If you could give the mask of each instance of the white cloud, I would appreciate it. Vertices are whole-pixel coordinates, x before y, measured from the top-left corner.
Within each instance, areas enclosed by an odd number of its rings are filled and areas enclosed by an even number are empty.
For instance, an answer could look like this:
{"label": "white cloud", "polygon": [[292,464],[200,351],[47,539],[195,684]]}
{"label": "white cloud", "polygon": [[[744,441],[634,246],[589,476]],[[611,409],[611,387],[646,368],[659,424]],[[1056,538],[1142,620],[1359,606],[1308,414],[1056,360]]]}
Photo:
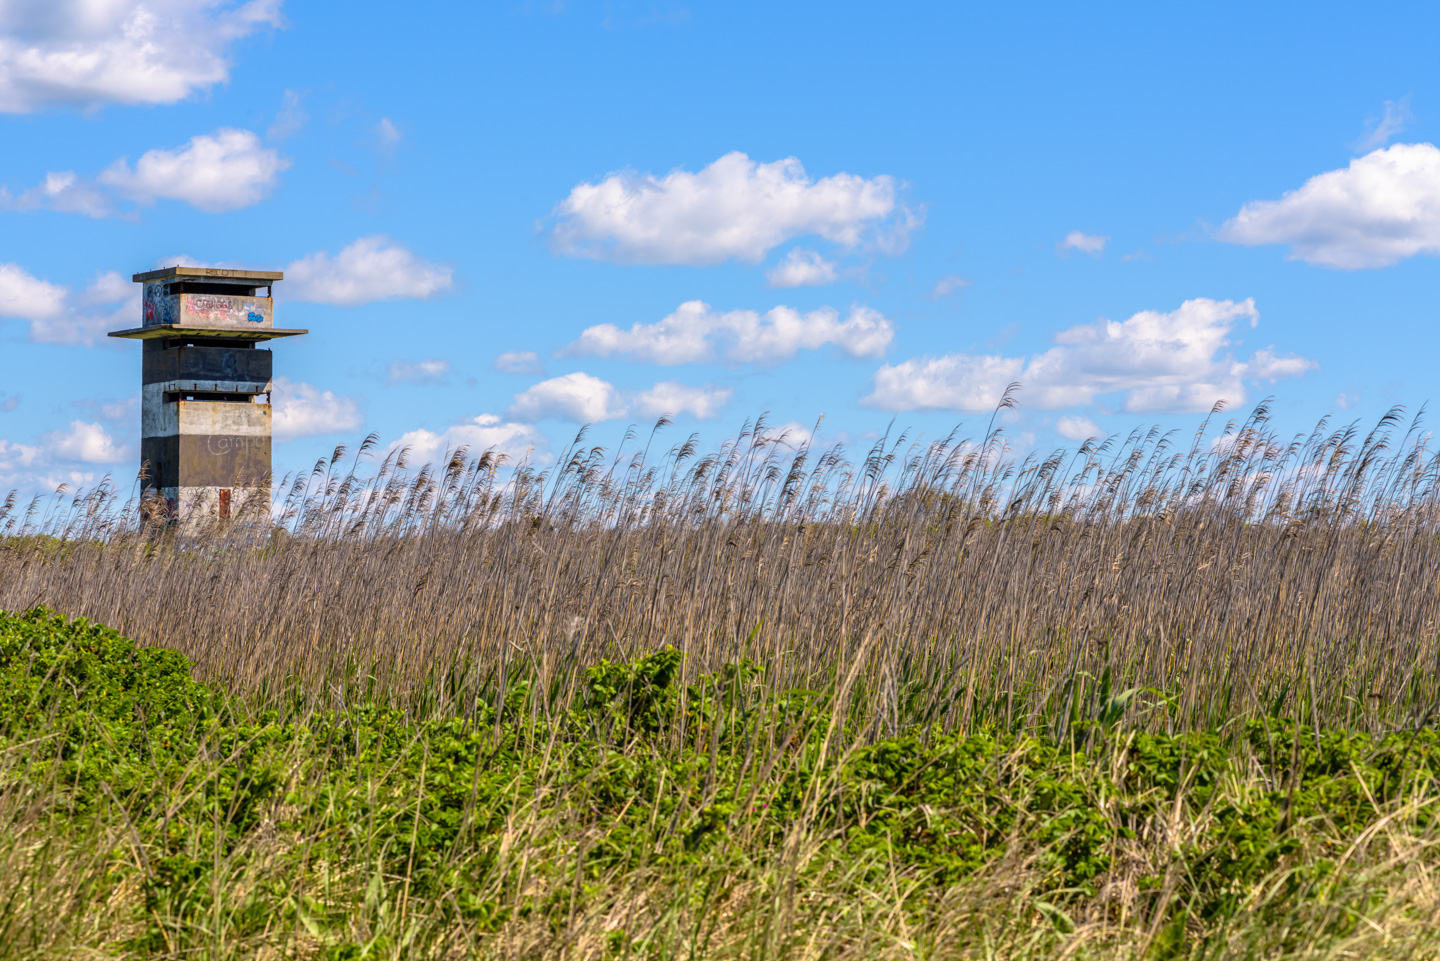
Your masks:
{"label": "white cloud", "polygon": [[214,267],[242,267],[237,263],[224,263],[204,261],[185,254],[179,254],[158,259],[154,264],[154,269],[163,269],[173,266]]}
{"label": "white cloud", "polygon": [[1382,116],[1369,118],[1366,123],[1366,134],[1353,145],[1358,152],[1367,152],[1385,145],[1392,138],[1401,133],[1413,118],[1410,107],[1410,96],[1406,95],[1398,100],[1388,100],[1384,102]]}
{"label": "white cloud", "polygon": [[34,277],[17,265],[0,263],[0,316],[32,320],[45,320],[58,316],[64,309],[69,289]]}
{"label": "white cloud", "polygon": [[213,134],[193,137],[186,146],[175,150],[154,149],[143,154],[133,169],[123,157],[92,180],[80,177],[72,171],[50,172],[42,183],[11,198],[6,193],[3,205],[18,210],[43,209],[82,214],[92,217],[134,216],[118,202],[124,200],[143,207],[162,199],[182,200],[201,210],[213,213],[228,212],[258,203],[277,185],[279,176],[291,163],[272,149],[264,148],[254,132],[222,128]]}
{"label": "white cloud", "polygon": [[921,217],[897,204],[897,183],[886,174],[870,179],[842,173],[812,181],[797,158],[759,164],[740,152],[728,153],[697,173],[677,169],[662,177],[628,171],[612,174],[598,183],[579,183],[556,209],[557,220],[551,239],[559,253],[625,263],[712,265],[732,259],[757,264],[775,247],[796,237],[814,235],[850,250],[866,241],[887,252],[901,251]]}
{"label": "white cloud", "polygon": [[970,287],[970,281],[958,275],[951,274],[943,277],[938,281],[930,295],[931,299],[937,299],[947,296],[960,289]]}
{"label": "white cloud", "polygon": [[0,318],[28,320],[32,342],[93,345],[109,330],[140,325],[140,296],[138,287],[125,281],[119,274],[112,272],[99,274],[91,284],[78,292],[34,277],[17,265],[0,263]]}
{"label": "white cloud", "polygon": [[452,288],[452,267],[423,261],[410,251],[390,241],[387,237],[376,235],[358,239],[333,258],[325,251],[314,253],[285,267],[286,281],[282,291],[289,299],[345,306],[356,306],[372,302],[400,299],[425,299]]}
{"label": "white cloud", "polygon": [[768,442],[783,445],[793,450],[798,450],[811,444],[816,437],[814,425],[807,426],[791,420],[785,424],[771,427],[767,429],[764,436]]}
{"label": "white cloud", "polygon": [[555,419],[586,423],[595,423],[624,417],[631,414],[647,418],[687,414],[703,419],[717,416],[734,392],[730,389],[711,386],[695,387],[673,382],[661,382],[640,393],[622,392],[609,382],[580,371],[542,381],[516,395],[505,417],[517,422],[530,423],[544,419]]}
{"label": "white cloud", "polygon": [[730,388],[694,387],[672,382],[657,383],[650,389],[639,394],[635,399],[635,409],[640,415],[648,417],[687,414],[703,419],[716,417],[734,392]]}
{"label": "white cloud", "polygon": [[427,384],[438,384],[446,382],[452,366],[448,360],[431,358],[415,362],[399,361],[392,362],[388,371],[388,382],[392,385],[398,383]]}
{"label": "white cloud", "polygon": [[48,172],[42,183],[10,199],[6,193],[2,206],[18,210],[45,209],[66,213],[76,213],[95,218],[114,216],[118,212],[112,197],[92,181],[80,178],[72,171]]}
{"label": "white cloud", "polygon": [[442,455],[462,447],[473,457],[488,451],[498,451],[515,460],[529,458],[535,450],[540,452],[539,460],[549,460],[544,438],[537,429],[530,425],[503,421],[495,415],[482,414],[469,421],[451,427],[440,433],[419,429],[404,433],[391,448],[409,448],[408,462],[437,462]]}
{"label": "white cloud", "polygon": [[1298,189],[1285,193],[1280,200],[1249,202],[1215,234],[1219,240],[1246,245],[1290,244],[1289,258],[1331,268],[1356,269],[1390,266],[1416,254],[1440,255],[1440,149],[1428,143],[1394,145],[1352,160],[1347,167],[1316,175]]}
{"label": "white cloud", "polygon": [[235,41],[266,25],[280,26],[280,0],[252,0],[242,3],[220,0],[8,0],[0,8],[0,113],[28,113],[51,106],[97,107],[106,104],[169,104],[229,79],[228,49]]}
{"label": "white cloud", "polygon": [[492,364],[493,369],[504,373],[520,375],[543,375],[545,371],[538,354],[532,351],[506,351],[496,357]]}
{"label": "white cloud", "polygon": [[32,491],[49,493],[58,491],[63,487],[69,490],[92,487],[102,477],[98,472],[79,469],[61,469],[48,470],[41,474],[27,473],[14,474],[0,473],[0,489],[15,488],[23,488]]}
{"label": "white cloud", "polygon": [[112,304],[125,300],[134,299],[138,300],[140,296],[140,287],[117,272],[109,271],[98,274],[88,287],[78,294],[77,299],[82,306],[91,306]]}
{"label": "white cloud", "polygon": [[992,410],[999,401],[1007,385],[1018,380],[1025,364],[1022,358],[954,354],[938,357],[913,358],[896,365],[885,364],[874,375],[874,392],[861,402],[868,406],[888,410],[943,409],[971,411]]}
{"label": "white cloud", "polygon": [[272,402],[273,406],[272,431],[276,440],[283,441],[344,431],[355,431],[361,427],[364,420],[355,401],[327,390],[323,391],[307,383],[292,381],[285,377],[276,377],[273,382]]}
{"label": "white cloud", "polygon": [[1237,302],[1196,298],[1169,312],[1143,311],[1122,322],[1104,320],[1059,332],[1051,349],[1028,358],[955,354],[938,357],[921,357],[882,367],[875,375],[873,393],[863,401],[869,406],[887,410],[936,409],[982,411],[994,409],[1008,384],[1019,381],[1023,386],[1022,403],[1045,409],[1087,405],[1103,394],[1125,393],[1125,409],[1132,412],[1191,412],[1208,410],[1219,398],[1236,405],[1245,399],[1244,381],[1298,377],[1319,365],[1298,355],[1276,356],[1270,348],[1255,352],[1247,362],[1225,353],[1235,321],[1246,320],[1254,327],[1259,317],[1252,300]]}
{"label": "white cloud", "polygon": [[882,357],[894,334],[892,323],[877,311],[855,305],[843,322],[835,309],[826,307],[805,313],[780,305],[762,315],[752,309],[717,312],[699,300],[684,303],[673,313],[655,324],[634,324],[626,331],[611,323],[591,326],[561,352],[561,356],[597,356],[628,355],[631,359],[666,365],[724,360],[733,363],[777,364],[793,357],[800,349],[815,349],[832,344],[853,357]]}
{"label": "white cloud", "polygon": [[1092,420],[1086,417],[1073,415],[1059,417],[1056,423],[1055,430],[1063,438],[1075,441],[1084,441],[1092,437],[1104,437],[1104,431]]}
{"label": "white cloud", "polygon": [[1072,250],[1099,257],[1110,239],[1110,236],[1089,235],[1079,231],[1071,231],[1057,246],[1057,251],[1063,255]]}
{"label": "white cloud", "polygon": [[133,459],[133,451],[118,444],[115,439],[101,424],[75,420],[66,429],[47,432],[41,438],[47,461],[75,461],[97,464],[112,464]]}
{"label": "white cloud", "polygon": [[1244,376],[1258,380],[1272,381],[1288,378],[1298,378],[1311,369],[1319,368],[1317,363],[1297,355],[1276,356],[1271,348],[1265,348],[1256,352],[1246,365]]}
{"label": "white cloud", "polygon": [[284,140],[298,133],[304,126],[308,119],[308,115],[303,106],[301,96],[296,90],[286,89],[283,94],[281,107],[266,133],[267,140],[276,141]]}
{"label": "white cloud", "polygon": [[148,205],[159,199],[182,200],[203,211],[214,213],[231,211],[259,203],[277,183],[279,174],[291,165],[275,151],[262,145],[258,136],[251,131],[223,128],[213,134],[194,136],[185,147],[175,150],[152,149],[141,156],[132,170],[124,159],[118,160],[97,178],[98,183],[115,188],[139,204]]}
{"label": "white cloud", "polygon": [[626,411],[613,384],[580,371],[539,382],[516,396],[506,416],[522,423],[552,418],[587,423],[592,423],[624,416]]}
{"label": "white cloud", "polygon": [[838,279],[836,264],[823,258],[818,252],[801,248],[792,248],[780,263],[766,273],[768,285],[773,288],[788,288],[823,285],[833,283]]}
{"label": "white cloud", "polygon": [[1360,403],[1361,397],[1359,393],[1352,393],[1340,392],[1335,399],[1335,405],[1342,411],[1356,407]]}
{"label": "white cloud", "polygon": [[375,136],[382,146],[387,147],[395,146],[403,138],[403,134],[388,117],[383,117],[374,127]]}
{"label": "white cloud", "polygon": [[132,422],[138,419],[140,400],[138,396],[132,396],[122,400],[109,401],[90,399],[73,400],[70,405],[74,409],[85,411],[88,415],[97,417],[106,422]]}
{"label": "white cloud", "polygon": [[134,448],[122,444],[100,424],[77,419],[66,427],[45,432],[34,445],[0,439],[0,490],[11,488],[53,491],[64,485],[72,487],[95,484],[99,474],[81,465],[105,465],[136,462],[139,454]]}
{"label": "white cloud", "polygon": [[25,445],[0,438],[0,471],[12,471],[31,468],[39,465],[42,461],[42,451],[40,447],[31,445]]}

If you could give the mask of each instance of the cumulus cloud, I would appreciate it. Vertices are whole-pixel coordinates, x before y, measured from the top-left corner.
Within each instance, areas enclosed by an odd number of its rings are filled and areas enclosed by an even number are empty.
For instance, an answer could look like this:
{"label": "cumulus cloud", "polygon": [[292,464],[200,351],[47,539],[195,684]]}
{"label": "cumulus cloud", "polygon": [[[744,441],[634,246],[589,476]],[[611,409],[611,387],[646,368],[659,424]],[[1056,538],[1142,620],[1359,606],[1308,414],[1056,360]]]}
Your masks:
{"label": "cumulus cloud", "polygon": [[1008,383],[1021,382],[1024,403],[1046,409],[1088,405],[1101,395],[1123,392],[1125,409],[1132,412],[1191,412],[1208,410],[1218,399],[1237,405],[1245,400],[1244,382],[1297,377],[1318,366],[1314,361],[1295,355],[1278,356],[1267,348],[1242,361],[1229,354],[1230,333],[1237,321],[1259,322],[1253,300],[1235,302],[1196,298],[1169,312],[1143,311],[1122,322],[1105,320],[1064,330],[1055,336],[1055,347],[1029,358],[959,354],[914,358],[876,371],[873,392],[863,401],[869,406],[886,410],[931,409],[985,411],[996,407]]}
{"label": "cumulus cloud", "polygon": [[1347,167],[1319,174],[1278,200],[1253,201],[1244,205],[1237,215],[1222,226],[1216,235],[1222,241],[1247,245],[1290,244],[1289,258],[1340,270],[1385,267],[1417,254],[1440,255],[1440,150],[1430,143],[1396,144],[1352,160]]}
{"label": "cumulus cloud", "polygon": [[36,278],[16,264],[0,263],[0,317],[28,321],[31,340],[35,342],[94,346],[108,330],[138,326],[141,318],[139,289],[115,272],[100,273],[87,287],[77,290]]}
{"label": "cumulus cloud", "polygon": [[1086,417],[1074,415],[1067,415],[1059,418],[1056,423],[1055,430],[1061,437],[1074,441],[1084,441],[1092,437],[1099,437],[1104,436],[1103,430],[1092,420]]}
{"label": "cumulus cloud", "polygon": [[634,360],[666,365],[717,361],[771,365],[790,359],[801,349],[815,350],[831,344],[852,357],[882,357],[894,335],[890,321],[874,309],[855,305],[843,321],[836,310],[826,307],[805,313],[780,305],[762,315],[752,310],[716,311],[699,300],[683,303],[674,313],[653,324],[633,324],[627,331],[611,323],[591,326],[561,352],[561,356],[626,356]]}
{"label": "cumulus cloud", "polygon": [[276,377],[273,382],[272,401],[273,406],[272,431],[276,440],[283,441],[359,429],[365,421],[354,400],[302,382],[295,382],[285,377]]}
{"label": "cumulus cloud", "polygon": [[73,420],[66,429],[52,431],[42,435],[42,444],[48,461],[76,461],[94,464],[112,464],[133,459],[134,451],[121,445],[100,423],[88,423],[82,420]]}
{"label": "cumulus cloud", "polygon": [[958,275],[951,274],[943,277],[937,282],[930,295],[931,299],[938,299],[948,296],[958,290],[970,286],[970,281]]}
{"label": "cumulus cloud", "polygon": [[69,292],[67,288],[36,278],[15,264],[0,264],[0,316],[33,320],[43,320],[58,316],[63,312]]}
{"label": "cumulus cloud", "polygon": [[400,142],[403,135],[396,125],[387,117],[383,117],[374,127],[374,133],[379,144],[383,147],[392,147]]}
{"label": "cumulus cloud", "polygon": [[95,218],[115,216],[119,211],[111,194],[97,185],[94,181],[81,178],[72,171],[48,172],[41,183],[12,197],[7,191],[0,195],[0,206],[16,210],[46,209],[64,213],[76,213]]}
{"label": "cumulus cloud", "polygon": [[154,262],[153,269],[164,269],[174,266],[209,267],[224,267],[242,269],[244,265],[232,262],[226,263],[205,261],[186,254],[178,254],[170,256],[162,257]]}
{"label": "cumulus cloud", "polygon": [[492,363],[493,369],[504,373],[520,375],[543,375],[545,371],[538,354],[532,351],[509,351],[499,354]]}
{"label": "cumulus cloud", "polygon": [[43,450],[37,445],[26,445],[0,438],[0,471],[8,472],[27,469],[39,465],[42,461]]}
{"label": "cumulus cloud", "polygon": [[388,382],[392,385],[399,383],[424,384],[441,384],[447,380],[452,366],[448,360],[431,358],[413,362],[396,360],[390,366],[388,372]]}
{"label": "cumulus cloud", "polygon": [[1110,236],[1089,235],[1079,231],[1071,231],[1057,246],[1057,251],[1063,255],[1071,251],[1076,251],[1096,257],[1100,256],[1109,240]]}
{"label": "cumulus cloud", "polygon": [[266,133],[267,140],[276,141],[284,140],[298,133],[304,126],[308,119],[308,115],[304,108],[300,93],[294,90],[286,89],[283,94],[281,107]]}
{"label": "cumulus cloud", "polygon": [[817,425],[804,425],[794,420],[781,425],[768,427],[764,436],[767,441],[774,444],[779,444],[793,450],[798,450],[812,444],[816,437],[815,429]]}
{"label": "cumulus cloud", "polygon": [[280,0],[106,0],[7,0],[0,8],[0,113],[27,113],[53,106],[97,107],[107,104],[170,104],[229,79],[229,49],[235,42],[264,26],[280,26]]}
{"label": "cumulus cloud", "polygon": [[793,248],[780,263],[766,273],[768,285],[773,288],[792,288],[804,286],[815,286],[833,283],[838,279],[837,265],[825,259],[817,252],[801,248]]}
{"label": "cumulus cloud", "polygon": [[1384,102],[1382,116],[1369,118],[1366,123],[1366,133],[1354,146],[1357,151],[1366,152],[1385,145],[1391,139],[1402,132],[1413,118],[1410,107],[1410,98],[1408,95],[1397,100],[1388,100]]}
{"label": "cumulus cloud", "polygon": [[119,422],[132,422],[138,419],[140,400],[138,396],[132,396],[124,399],[108,401],[84,398],[72,401],[70,407],[83,411],[104,421],[112,423]]}
{"label": "cumulus cloud", "polygon": [[646,417],[672,416],[682,414],[690,414],[701,419],[716,417],[734,392],[730,388],[694,387],[671,381],[658,383],[648,390],[636,395],[634,407],[637,413]]}
{"label": "cumulus cloud", "polygon": [[634,415],[647,418],[688,414],[702,419],[716,416],[732,396],[732,389],[710,386],[696,387],[673,382],[662,382],[638,393],[618,390],[612,383],[582,372],[576,372],[540,382],[516,395],[505,416],[514,422],[529,423],[544,419],[555,419],[583,423],[594,423]]}
{"label": "cumulus cloud", "polygon": [[630,171],[612,174],[599,182],[578,184],[557,207],[551,242],[558,253],[625,263],[711,265],[733,260],[758,264],[774,247],[800,236],[816,236],[849,250],[866,242],[888,253],[901,251],[922,218],[897,203],[898,184],[886,174],[869,179],[843,172],[814,181],[794,157],[759,164],[740,152],[731,152],[696,173],[678,169],[664,176]]}
{"label": "cumulus cloud", "polygon": [[468,421],[458,424],[438,433],[423,429],[405,432],[392,447],[409,449],[408,462],[436,462],[447,453],[463,447],[472,457],[491,450],[503,453],[513,460],[532,459],[548,460],[544,436],[532,425],[505,421],[495,415],[483,414]]}
{"label": "cumulus cloud", "polygon": [[75,486],[93,484],[100,476],[91,468],[95,465],[136,464],[139,452],[133,446],[124,444],[100,424],[77,419],[66,427],[45,432],[31,445],[0,438],[0,489],[18,487],[33,490],[54,490],[63,485]]}
{"label": "cumulus cloud", "polygon": [[283,292],[289,299],[345,306],[356,306],[372,302],[400,299],[425,299],[452,288],[452,267],[423,261],[407,249],[394,243],[384,236],[376,235],[358,239],[333,258],[325,251],[314,253],[285,267],[286,281]]}
{"label": "cumulus cloud", "polygon": [[153,149],[141,156],[132,170],[124,159],[118,161],[100,175],[98,182],[115,188],[141,205],[148,205],[159,199],[179,199],[203,211],[214,213],[226,212],[253,205],[263,199],[277,183],[279,174],[291,165],[273,149],[263,147],[258,136],[251,131],[223,128],[213,134],[195,136],[183,147],[176,150]]}
{"label": "cumulus cloud", "polygon": [[625,409],[613,384],[582,372],[575,372],[541,382],[516,395],[506,416],[516,421],[531,422],[542,419],[560,419],[588,423],[597,422],[624,416]]}
{"label": "cumulus cloud", "polygon": [[1018,380],[1024,366],[1023,358],[953,354],[939,357],[914,358],[895,365],[886,364],[874,375],[874,391],[862,401],[867,406],[888,410],[940,409],[972,411],[992,410],[999,401],[1007,385]]}
{"label": "cumulus cloud", "polygon": [[254,132],[223,128],[212,134],[193,137],[185,146],[174,150],[153,149],[143,154],[132,169],[125,158],[119,159],[93,179],[81,178],[74,171],[49,172],[42,183],[5,200],[5,206],[19,210],[43,209],[101,217],[133,215],[133,206],[149,206],[162,199],[180,200],[208,213],[228,212],[258,203],[278,184],[279,176],[291,163],[272,149],[264,147]]}

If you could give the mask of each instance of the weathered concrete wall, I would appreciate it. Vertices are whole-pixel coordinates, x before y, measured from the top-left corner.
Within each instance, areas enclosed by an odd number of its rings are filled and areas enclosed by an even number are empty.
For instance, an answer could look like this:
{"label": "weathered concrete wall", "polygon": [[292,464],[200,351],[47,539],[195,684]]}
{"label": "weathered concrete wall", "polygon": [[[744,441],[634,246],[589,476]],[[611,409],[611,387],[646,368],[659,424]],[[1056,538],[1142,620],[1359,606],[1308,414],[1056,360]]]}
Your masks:
{"label": "weathered concrete wall", "polygon": [[252,327],[273,328],[273,299],[269,297],[255,297],[231,295],[182,293],[178,295],[178,323],[183,326],[210,327]]}
{"label": "weathered concrete wall", "polygon": [[249,401],[231,402],[175,400],[168,384],[142,386],[142,438],[169,436],[181,433],[247,436],[270,435],[270,405]]}
{"label": "weathered concrete wall", "polygon": [[171,325],[206,327],[248,327],[273,328],[273,298],[215,293],[167,293],[167,283],[146,283],[143,294],[144,326]]}
{"label": "weathered concrete wall", "polygon": [[272,458],[271,435],[272,407],[266,404],[198,401],[173,401],[142,409],[149,423],[156,426],[170,426],[156,422],[170,421],[177,429],[163,433],[147,431],[141,438],[141,458],[150,464],[158,487],[189,486],[237,487],[268,483]]}
{"label": "weathered concrete wall", "polygon": [[272,405],[260,403],[241,403],[206,401],[177,401],[179,433],[183,435],[208,435],[246,437],[269,437],[271,432]]}
{"label": "weathered concrete wall", "polygon": [[142,385],[141,408],[141,425],[142,447],[145,438],[173,436],[179,433],[178,413],[178,404],[172,400],[167,402],[168,391],[164,385]]}
{"label": "weathered concrete wall", "polygon": [[269,350],[239,347],[184,346],[175,348],[145,351],[142,358],[142,385],[167,385],[167,390],[258,394],[270,391],[274,357]]}
{"label": "weathered concrete wall", "polygon": [[271,430],[272,410],[269,404],[198,401],[178,401],[178,444],[176,450],[180,467],[177,480],[180,486],[236,487],[268,482],[271,464]]}

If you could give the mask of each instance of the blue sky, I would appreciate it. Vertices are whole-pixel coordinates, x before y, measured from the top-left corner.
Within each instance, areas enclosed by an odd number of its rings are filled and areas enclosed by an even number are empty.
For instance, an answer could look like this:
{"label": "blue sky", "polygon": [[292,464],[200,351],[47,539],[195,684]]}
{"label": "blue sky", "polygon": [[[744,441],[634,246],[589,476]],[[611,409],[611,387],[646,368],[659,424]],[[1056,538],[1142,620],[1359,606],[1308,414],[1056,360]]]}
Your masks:
{"label": "blue sky", "polygon": [[310,336],[276,344],[277,473],[372,432],[431,457],[458,443],[547,460],[587,422],[602,445],[669,412],[676,441],[694,429],[716,442],[762,411],[777,425],[825,423],[821,439],[861,446],[892,422],[929,437],[983,428],[1005,383],[1021,381],[1021,408],[1006,423],[1017,448],[1046,447],[1150,424],[1190,427],[1221,396],[1241,410],[1272,394],[1281,425],[1300,431],[1326,413],[1367,422],[1395,403],[1416,408],[1433,398],[1432,346],[1440,247],[1440,75],[1433,58],[1439,15],[1433,5],[1070,5],[634,3],[353,4],[171,0],[0,0],[0,489],[42,490],[133,476],[138,456],[139,349],[102,333],[139,323],[132,273],[181,261],[287,270],[276,290],[278,324],[310,328]]}

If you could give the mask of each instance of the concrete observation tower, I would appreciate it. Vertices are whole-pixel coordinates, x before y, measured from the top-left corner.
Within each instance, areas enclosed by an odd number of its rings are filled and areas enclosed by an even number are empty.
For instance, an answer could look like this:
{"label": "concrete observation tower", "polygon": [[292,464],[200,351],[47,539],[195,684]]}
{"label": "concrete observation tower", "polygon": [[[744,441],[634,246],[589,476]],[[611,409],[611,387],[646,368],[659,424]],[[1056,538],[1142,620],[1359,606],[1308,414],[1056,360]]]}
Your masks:
{"label": "concrete observation tower", "polygon": [[305,334],[309,331],[274,327],[271,285],[283,279],[283,273],[178,266],[134,275],[132,281],[143,284],[143,326],[110,332],[109,336],[142,340],[141,458],[148,477],[143,496],[163,498],[168,516],[184,522],[208,516],[229,517],[242,508],[268,515],[272,428],[272,352],[257,345],[276,338]]}

